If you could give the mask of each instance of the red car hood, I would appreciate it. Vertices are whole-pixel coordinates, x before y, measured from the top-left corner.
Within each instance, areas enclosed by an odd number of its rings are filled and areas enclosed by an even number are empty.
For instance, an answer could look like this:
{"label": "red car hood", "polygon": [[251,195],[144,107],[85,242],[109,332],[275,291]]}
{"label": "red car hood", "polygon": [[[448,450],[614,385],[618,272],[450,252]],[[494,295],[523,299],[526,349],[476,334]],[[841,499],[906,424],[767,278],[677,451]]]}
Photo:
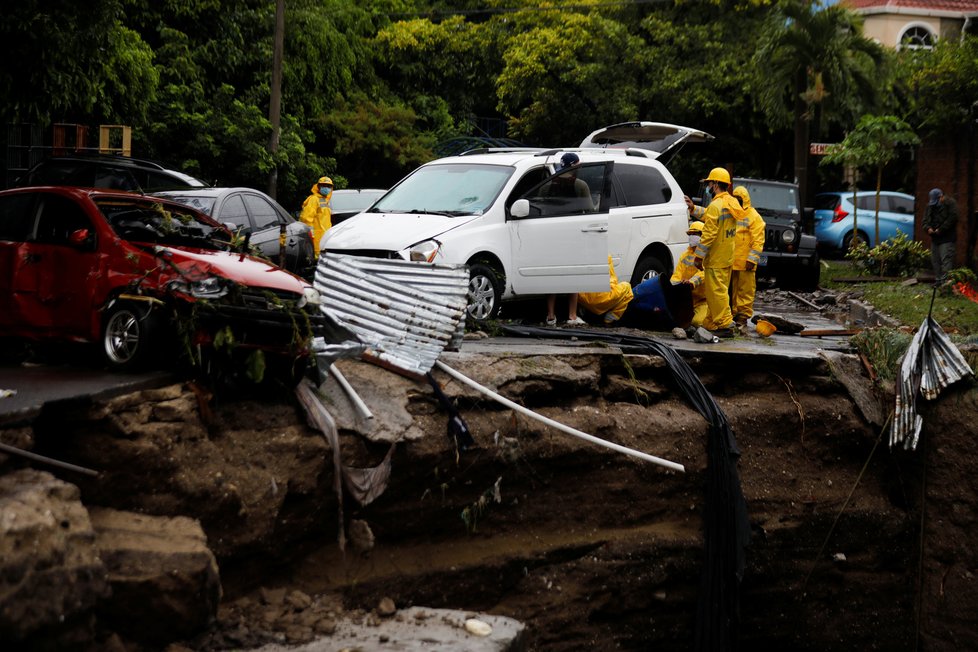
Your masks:
{"label": "red car hood", "polygon": [[169,261],[189,279],[194,280],[211,275],[216,275],[250,287],[287,291],[302,295],[309,284],[298,277],[264,260],[252,256],[221,251],[157,246],[157,255]]}

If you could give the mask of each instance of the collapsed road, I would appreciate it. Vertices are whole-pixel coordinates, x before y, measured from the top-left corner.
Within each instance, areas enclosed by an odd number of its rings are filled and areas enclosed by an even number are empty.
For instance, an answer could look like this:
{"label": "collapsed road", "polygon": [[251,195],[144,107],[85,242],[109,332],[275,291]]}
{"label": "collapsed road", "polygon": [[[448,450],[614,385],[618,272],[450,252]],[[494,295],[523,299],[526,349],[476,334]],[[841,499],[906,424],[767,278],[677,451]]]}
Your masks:
{"label": "collapsed road", "polygon": [[[0,441],[99,471],[95,478],[3,457],[1,640],[26,649],[210,650],[345,645],[366,650],[417,649],[436,623],[470,638],[445,638],[444,649],[475,649],[475,642],[492,640],[465,629],[471,619],[509,635],[490,649],[692,649],[702,570],[708,425],[681,394],[661,357],[564,337],[557,340],[502,338],[468,340],[439,360],[518,404],[580,431],[683,464],[685,472],[669,470],[569,436],[503,406],[436,369],[433,373],[476,443],[462,451],[450,435],[449,420],[431,385],[363,362],[342,359],[336,365],[373,415],[366,418],[332,375],[320,391],[335,424],[344,467],[387,471],[384,490],[367,504],[336,502],[333,451],[288,393],[218,397],[185,383],[71,403],[0,431]],[[973,595],[975,500],[972,435],[978,404],[973,380],[956,384],[924,407],[922,445],[916,452],[887,449],[883,437],[893,395],[885,385],[873,382],[841,337],[777,335],[712,344],[671,341],[726,415],[741,451],[738,466],[751,532],[741,584],[739,642],[744,649],[849,650],[956,649],[978,647],[978,602]],[[834,330],[812,315],[811,330]],[[349,542],[340,550],[341,524]]]}

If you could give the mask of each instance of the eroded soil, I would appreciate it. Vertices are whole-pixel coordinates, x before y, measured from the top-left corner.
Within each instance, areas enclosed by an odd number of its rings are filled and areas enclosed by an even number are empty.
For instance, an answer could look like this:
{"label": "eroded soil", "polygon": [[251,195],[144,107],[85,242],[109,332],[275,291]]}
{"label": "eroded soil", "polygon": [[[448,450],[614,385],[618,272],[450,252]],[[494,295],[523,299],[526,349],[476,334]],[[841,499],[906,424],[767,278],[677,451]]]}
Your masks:
{"label": "eroded soil", "polygon": [[[389,487],[366,507],[344,500],[345,551],[340,551],[332,451],[287,392],[257,396],[214,396],[185,385],[123,397],[98,407],[44,414],[32,434],[40,452],[104,470],[96,481],[79,480],[85,503],[161,515],[188,515],[200,520],[220,565],[224,596],[217,621],[208,631],[179,645],[192,650],[244,649],[270,642],[300,643],[329,634],[336,619],[353,614],[368,625],[393,606],[448,607],[510,616],[527,624],[529,650],[689,650],[692,646],[697,598],[704,558],[702,537],[706,423],[679,393],[661,359],[600,349],[592,353],[542,356],[445,354],[448,364],[518,403],[577,429],[685,465],[681,474],[575,439],[502,406],[436,372],[478,444],[461,452],[447,433],[447,417],[428,385],[361,362],[343,361],[338,365],[376,415],[370,422],[358,416],[336,385],[324,384],[323,398],[338,423],[343,464],[364,468],[379,465],[395,441]],[[871,423],[827,363],[759,363],[746,358],[720,364],[695,357],[689,362],[726,414],[742,451],[739,469],[753,533],[742,586],[740,640],[744,650],[901,650],[978,649],[978,600],[974,594],[976,504],[974,435],[978,414],[978,391],[970,380],[947,391],[926,409],[923,442],[918,452],[889,451],[881,423]],[[887,414],[893,398],[864,378],[878,411]],[[130,650],[150,649],[126,634],[110,639]],[[864,374],[852,359],[843,374]]]}

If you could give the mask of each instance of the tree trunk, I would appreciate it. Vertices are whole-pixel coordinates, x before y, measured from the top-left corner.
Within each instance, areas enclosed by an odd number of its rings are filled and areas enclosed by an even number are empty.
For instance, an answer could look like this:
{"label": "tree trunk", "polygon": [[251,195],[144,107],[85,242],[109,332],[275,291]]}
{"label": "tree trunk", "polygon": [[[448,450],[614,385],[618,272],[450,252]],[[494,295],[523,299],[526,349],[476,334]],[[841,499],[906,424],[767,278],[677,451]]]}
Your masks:
{"label": "tree trunk", "polygon": [[269,174],[267,193],[271,198],[276,198],[278,171],[277,166],[274,162],[279,147],[280,133],[281,97],[283,56],[284,44],[285,0],[276,0],[276,16],[274,32],[273,65],[270,94],[269,119],[272,129],[268,148],[273,160],[272,168]]}
{"label": "tree trunk", "polygon": [[802,68],[796,73],[794,91],[794,153],[795,181],[799,186],[799,199],[801,203],[802,215],[804,207],[810,204],[808,194],[809,123],[806,115],[807,107],[802,97],[806,87],[807,71]]}

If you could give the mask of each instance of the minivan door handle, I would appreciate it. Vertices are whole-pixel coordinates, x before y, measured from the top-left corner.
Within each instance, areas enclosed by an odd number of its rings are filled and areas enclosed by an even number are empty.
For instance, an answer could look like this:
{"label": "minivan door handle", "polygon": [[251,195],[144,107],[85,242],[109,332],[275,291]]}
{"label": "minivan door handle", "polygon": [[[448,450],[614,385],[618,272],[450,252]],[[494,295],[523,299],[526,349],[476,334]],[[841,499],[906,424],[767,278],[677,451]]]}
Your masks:
{"label": "minivan door handle", "polygon": [[581,228],[581,232],[591,232],[604,233],[608,231],[607,226],[603,225],[592,225]]}

